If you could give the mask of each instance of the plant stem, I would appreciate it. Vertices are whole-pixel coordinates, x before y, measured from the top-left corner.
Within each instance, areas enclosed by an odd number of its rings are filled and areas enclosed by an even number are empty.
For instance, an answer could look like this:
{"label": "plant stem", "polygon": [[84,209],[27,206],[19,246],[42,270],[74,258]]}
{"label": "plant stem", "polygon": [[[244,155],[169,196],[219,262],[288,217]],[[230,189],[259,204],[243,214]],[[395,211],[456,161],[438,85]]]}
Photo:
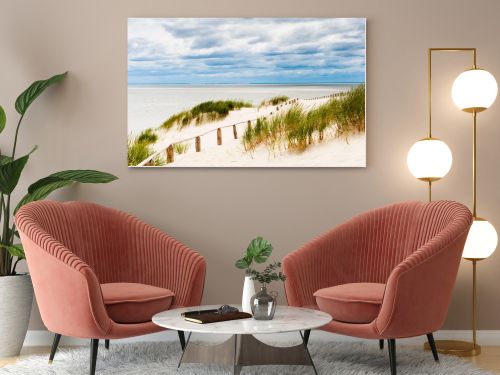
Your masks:
{"label": "plant stem", "polygon": [[[9,246],[10,244],[9,238],[10,218],[10,194],[7,197],[7,202],[4,206],[3,231],[1,241],[3,244]],[[5,255],[5,260],[4,271],[8,276],[10,273],[10,268],[12,257],[6,250]]]}
{"label": "plant stem", "polygon": [[[0,251],[0,276],[3,276],[7,274],[6,267],[6,263],[7,251],[5,248],[1,248]],[[1,194],[0,203],[0,221],[4,213],[5,205],[4,194]],[[2,238],[0,238],[0,243],[2,242]]]}
{"label": "plant stem", "polygon": [[12,158],[14,158],[17,145],[18,134],[20,127],[21,124],[24,116],[24,113],[19,119],[16,129],[14,142],[12,154]]}
{"label": "plant stem", "polygon": [[[12,237],[9,231],[10,227],[11,196],[9,193],[7,196],[6,203],[3,193],[1,199],[1,203],[3,210],[3,229],[2,238],[0,239],[1,243],[8,246],[12,245]],[[1,253],[4,259],[3,258],[2,266],[0,270],[0,275],[9,275],[12,271],[11,267],[13,258],[7,250],[3,249]],[[16,128],[12,153],[12,159],[14,159],[17,146],[17,142],[19,133],[20,126],[23,120],[24,114],[23,113],[20,117]]]}
{"label": "plant stem", "polygon": [[21,259],[18,258],[12,267],[11,272],[12,275],[15,275],[16,273],[16,269],[17,265]]}

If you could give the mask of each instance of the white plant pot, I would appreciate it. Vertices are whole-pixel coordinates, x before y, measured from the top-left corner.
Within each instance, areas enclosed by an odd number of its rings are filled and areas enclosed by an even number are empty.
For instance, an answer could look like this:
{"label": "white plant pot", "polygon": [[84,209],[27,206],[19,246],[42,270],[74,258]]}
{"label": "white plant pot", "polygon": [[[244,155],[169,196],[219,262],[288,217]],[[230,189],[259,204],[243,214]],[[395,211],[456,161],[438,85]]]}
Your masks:
{"label": "white plant pot", "polygon": [[5,276],[0,277],[0,358],[10,357],[19,355],[27,332],[31,311],[33,299],[33,289],[30,275]]}
{"label": "white plant pot", "polygon": [[242,310],[243,312],[252,313],[250,301],[253,295],[255,295],[255,291],[254,282],[251,278],[250,276],[245,276],[244,285],[243,284],[242,303]]}

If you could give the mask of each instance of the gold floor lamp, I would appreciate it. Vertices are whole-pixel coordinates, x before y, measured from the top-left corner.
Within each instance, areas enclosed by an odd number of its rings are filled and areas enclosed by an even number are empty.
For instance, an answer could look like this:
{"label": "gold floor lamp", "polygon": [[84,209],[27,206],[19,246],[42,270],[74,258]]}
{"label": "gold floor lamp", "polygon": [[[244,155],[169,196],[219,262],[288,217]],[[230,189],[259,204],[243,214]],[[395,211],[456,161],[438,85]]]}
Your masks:
{"label": "gold floor lamp", "polygon": [[[476,205],[477,199],[477,113],[484,111],[492,105],[496,99],[498,88],[495,78],[488,72],[477,67],[476,62],[477,52],[475,48],[429,48],[428,53],[428,137],[417,142],[409,149],[407,160],[408,167],[414,176],[428,184],[429,202],[432,198],[432,183],[444,177],[450,170],[452,163],[452,155],[450,149],[444,142],[432,137],[432,52],[467,52],[472,54],[473,62],[471,68],[461,73],[454,81],[451,92],[453,101],[460,110],[472,114],[473,123],[472,172],[473,198],[472,203],[473,223],[468,235],[462,257],[472,262],[473,269],[472,302],[472,343],[454,340],[437,340],[436,345],[439,353],[461,356],[472,356],[480,354],[481,349],[476,340],[477,305],[476,280],[476,269],[477,261],[488,258],[496,249],[498,238],[496,231],[491,223],[477,215]],[[427,343],[424,348],[430,349]]]}

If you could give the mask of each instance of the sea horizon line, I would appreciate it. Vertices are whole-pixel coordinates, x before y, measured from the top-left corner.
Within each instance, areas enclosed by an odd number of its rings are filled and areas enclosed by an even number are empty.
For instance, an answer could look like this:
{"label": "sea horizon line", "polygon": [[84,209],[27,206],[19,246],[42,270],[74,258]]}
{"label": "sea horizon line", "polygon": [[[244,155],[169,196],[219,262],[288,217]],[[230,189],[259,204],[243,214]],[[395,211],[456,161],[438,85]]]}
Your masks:
{"label": "sea horizon line", "polygon": [[287,83],[267,83],[263,82],[251,83],[186,83],[182,82],[176,83],[132,83],[128,82],[128,86],[252,86],[256,85],[279,86],[311,86],[334,85],[340,85],[361,84],[365,84],[365,81],[360,81],[358,82],[327,82]]}

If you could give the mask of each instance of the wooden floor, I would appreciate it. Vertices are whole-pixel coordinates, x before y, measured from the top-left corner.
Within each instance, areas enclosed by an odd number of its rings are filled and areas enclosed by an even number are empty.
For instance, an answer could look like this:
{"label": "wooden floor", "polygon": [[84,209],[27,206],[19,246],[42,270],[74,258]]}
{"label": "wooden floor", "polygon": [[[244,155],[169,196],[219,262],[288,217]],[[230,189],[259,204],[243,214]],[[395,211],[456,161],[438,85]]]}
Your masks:
{"label": "wooden floor", "polygon": [[[477,366],[483,369],[492,371],[500,374],[500,346],[482,346],[482,354],[476,357],[468,358],[463,358],[473,362]],[[46,354],[47,358],[50,351],[50,347],[27,347],[22,350],[20,357],[16,357],[3,359],[0,359],[0,367],[4,366],[4,365],[16,362],[20,358],[24,358],[36,354]]]}

